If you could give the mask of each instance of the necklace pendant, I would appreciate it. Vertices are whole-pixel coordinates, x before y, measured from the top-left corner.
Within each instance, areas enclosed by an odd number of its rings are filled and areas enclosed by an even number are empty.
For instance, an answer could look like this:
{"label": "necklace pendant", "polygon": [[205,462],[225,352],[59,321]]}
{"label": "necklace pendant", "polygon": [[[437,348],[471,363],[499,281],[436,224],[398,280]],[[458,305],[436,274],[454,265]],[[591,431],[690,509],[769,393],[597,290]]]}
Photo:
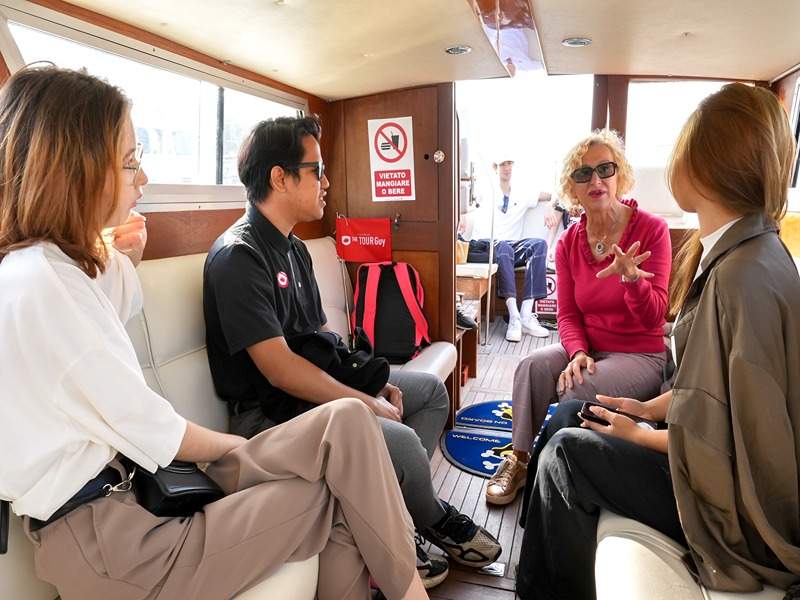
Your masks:
{"label": "necklace pendant", "polygon": [[594,246],[594,250],[596,255],[601,255],[605,254],[606,250],[606,246],[603,241],[597,241]]}

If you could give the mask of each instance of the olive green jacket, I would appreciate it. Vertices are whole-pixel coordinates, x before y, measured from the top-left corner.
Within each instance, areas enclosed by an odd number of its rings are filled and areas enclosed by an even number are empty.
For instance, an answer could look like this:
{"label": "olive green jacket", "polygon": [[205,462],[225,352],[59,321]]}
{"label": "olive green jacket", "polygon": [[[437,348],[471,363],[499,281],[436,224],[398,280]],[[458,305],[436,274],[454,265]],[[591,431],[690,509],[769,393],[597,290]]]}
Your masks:
{"label": "olive green jacket", "polygon": [[726,232],[703,261],[703,271],[691,287],[674,330],[678,366],[669,413],[669,462],[681,523],[702,581],[709,588],[730,591],[758,591],[763,581],[784,589],[800,578],[800,281],[795,264],[776,232],[776,225],[758,214],[742,218]]}

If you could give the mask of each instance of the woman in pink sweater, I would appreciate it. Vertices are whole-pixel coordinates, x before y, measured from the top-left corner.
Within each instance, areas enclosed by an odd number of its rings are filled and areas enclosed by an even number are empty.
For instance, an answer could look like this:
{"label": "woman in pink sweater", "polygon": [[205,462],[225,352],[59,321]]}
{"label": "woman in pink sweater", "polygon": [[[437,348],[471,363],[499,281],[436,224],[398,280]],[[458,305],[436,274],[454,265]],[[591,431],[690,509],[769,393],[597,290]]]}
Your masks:
{"label": "woman in pink sweater", "polygon": [[666,360],[663,330],[668,303],[668,286],[671,263],[671,244],[667,225],[664,220],[639,209],[635,200],[622,198],[633,186],[632,169],[624,156],[622,141],[612,130],[595,131],[575,146],[566,157],[561,177],[560,196],[582,210],[580,222],[566,230],[556,246],[556,270],[558,277],[558,326],[561,342],[537,350],[523,360],[515,371],[513,391],[513,455],[506,457],[487,486],[486,500],[494,504],[509,504],[524,484],[533,436],[544,420],[549,404],[571,399],[594,400],[597,393],[613,396],[650,398],[658,394]]}

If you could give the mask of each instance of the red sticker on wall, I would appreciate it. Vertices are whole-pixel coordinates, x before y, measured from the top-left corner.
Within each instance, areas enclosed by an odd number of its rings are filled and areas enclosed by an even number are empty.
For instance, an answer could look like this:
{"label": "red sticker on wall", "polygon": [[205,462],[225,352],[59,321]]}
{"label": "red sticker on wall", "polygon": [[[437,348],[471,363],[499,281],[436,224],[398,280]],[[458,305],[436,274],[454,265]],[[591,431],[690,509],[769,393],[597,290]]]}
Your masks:
{"label": "red sticker on wall", "polygon": [[276,275],[277,282],[280,288],[284,288],[288,287],[289,282],[287,274],[285,272],[281,271]]}

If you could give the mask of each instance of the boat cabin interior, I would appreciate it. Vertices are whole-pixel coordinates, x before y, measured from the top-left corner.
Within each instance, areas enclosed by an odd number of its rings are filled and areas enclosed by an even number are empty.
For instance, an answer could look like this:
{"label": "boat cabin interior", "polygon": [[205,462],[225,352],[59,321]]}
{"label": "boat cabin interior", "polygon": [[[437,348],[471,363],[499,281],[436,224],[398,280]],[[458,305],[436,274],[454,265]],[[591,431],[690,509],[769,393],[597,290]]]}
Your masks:
{"label": "boat cabin interior", "polygon": [[[220,1],[0,0],[0,80],[40,60],[87,70],[122,88],[132,101],[132,115],[150,182],[136,210],[147,217],[148,242],[139,272],[146,309],[127,326],[149,385],[173,403],[185,417],[226,432],[228,413],[216,397],[207,364],[201,297],[203,260],[214,240],[242,215],[247,200],[235,168],[240,143],[257,121],[278,116],[318,115],[322,126],[321,149],[329,184],[323,219],[298,225],[293,233],[307,242],[331,328],[348,336],[358,262],[337,259],[337,227],[351,218],[387,220],[392,260],[413,265],[424,289],[423,311],[432,343],[407,364],[392,367],[433,373],[445,383],[450,401],[449,429],[462,408],[490,400],[510,401],[514,368],[534,349],[559,341],[554,306],[540,306],[540,321],[554,323],[546,337],[523,336],[519,343],[506,340],[505,303],[496,301],[496,276],[485,265],[466,262],[457,249],[462,223],[482,219],[480,189],[490,189],[502,130],[521,165],[528,150],[547,168],[541,192],[555,192],[556,169],[578,136],[603,127],[615,130],[627,142],[637,181],[633,194],[642,206],[668,220],[674,253],[697,223],[674,202],[665,182],[666,157],[682,123],[701,97],[735,80],[773,90],[785,109],[796,136],[800,133],[800,46],[797,42],[800,4],[793,0],[614,0],[603,2],[568,0],[230,0]],[[720,595],[697,584],[680,560],[686,549],[645,526],[609,513],[601,517],[596,570],[599,599],[782,598],[782,591]],[[498,538],[504,550],[494,565],[479,571],[451,564],[450,577],[428,593],[440,600],[513,599],[522,537],[520,498],[502,507],[484,502],[488,479],[457,468],[438,447],[430,464],[437,494]],[[0,556],[0,599],[53,600],[59,592],[35,576],[29,543],[14,518],[8,555]],[[317,563],[290,564],[239,598],[314,598]],[[793,188],[781,235],[795,256],[800,256],[800,196]],[[380,187],[378,161],[409,179],[408,187]],[[527,215],[526,237],[540,237],[546,204]],[[475,328],[457,328],[457,308],[475,321]],[[470,101],[478,86],[484,86],[483,105]],[[511,90],[524,90],[509,104],[501,97]],[[578,132],[570,139],[549,139],[562,131]],[[677,98],[668,111],[658,97]],[[554,124],[544,133],[528,123]],[[559,107],[581,106],[573,115]]]}

